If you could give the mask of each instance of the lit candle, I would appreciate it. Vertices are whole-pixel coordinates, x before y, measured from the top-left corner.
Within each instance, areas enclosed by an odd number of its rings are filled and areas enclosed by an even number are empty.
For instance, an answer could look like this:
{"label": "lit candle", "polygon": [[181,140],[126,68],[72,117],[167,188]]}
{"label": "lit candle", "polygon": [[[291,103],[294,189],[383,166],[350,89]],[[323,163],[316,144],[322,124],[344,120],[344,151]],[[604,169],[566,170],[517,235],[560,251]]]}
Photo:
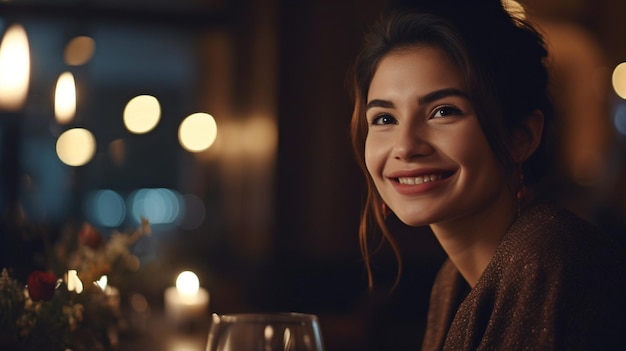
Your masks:
{"label": "lit candle", "polygon": [[192,272],[186,271],[179,274],[176,281],[176,286],[167,288],[164,295],[165,303],[165,310],[167,317],[176,323],[188,323],[200,320],[207,315],[209,299],[209,294],[207,290],[199,286],[199,281],[197,276]]}

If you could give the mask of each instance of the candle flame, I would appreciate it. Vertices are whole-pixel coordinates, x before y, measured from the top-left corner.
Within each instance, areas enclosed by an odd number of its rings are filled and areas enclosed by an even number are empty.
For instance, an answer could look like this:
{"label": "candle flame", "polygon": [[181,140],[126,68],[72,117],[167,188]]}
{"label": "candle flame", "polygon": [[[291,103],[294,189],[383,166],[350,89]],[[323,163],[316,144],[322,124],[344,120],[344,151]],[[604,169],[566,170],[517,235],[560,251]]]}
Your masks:
{"label": "candle flame", "polygon": [[0,45],[0,108],[11,111],[17,111],[22,107],[26,99],[30,74],[30,60],[29,47],[27,35],[23,27],[16,24],[8,28]]}
{"label": "candle flame", "polygon": [[196,274],[190,271],[184,271],[178,275],[176,282],[176,288],[181,295],[190,296],[196,295],[199,289],[199,282],[198,278]]}
{"label": "candle flame", "polygon": [[76,94],[75,81],[71,72],[64,72],[58,78],[55,91],[55,115],[57,122],[64,124],[70,122],[74,117],[76,109]]}

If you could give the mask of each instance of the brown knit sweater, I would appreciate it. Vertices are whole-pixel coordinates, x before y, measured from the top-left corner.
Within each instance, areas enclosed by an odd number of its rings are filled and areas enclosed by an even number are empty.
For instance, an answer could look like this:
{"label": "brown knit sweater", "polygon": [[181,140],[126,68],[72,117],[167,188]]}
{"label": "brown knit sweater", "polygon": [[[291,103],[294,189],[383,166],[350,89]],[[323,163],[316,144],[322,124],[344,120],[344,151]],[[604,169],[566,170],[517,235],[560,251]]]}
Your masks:
{"label": "brown knit sweater", "polygon": [[569,212],[547,203],[540,203],[529,208],[512,225],[497,249],[493,258],[475,286],[472,290],[449,260],[446,260],[436,278],[431,295],[427,329],[421,350],[626,350],[626,258],[623,250],[588,224]]}

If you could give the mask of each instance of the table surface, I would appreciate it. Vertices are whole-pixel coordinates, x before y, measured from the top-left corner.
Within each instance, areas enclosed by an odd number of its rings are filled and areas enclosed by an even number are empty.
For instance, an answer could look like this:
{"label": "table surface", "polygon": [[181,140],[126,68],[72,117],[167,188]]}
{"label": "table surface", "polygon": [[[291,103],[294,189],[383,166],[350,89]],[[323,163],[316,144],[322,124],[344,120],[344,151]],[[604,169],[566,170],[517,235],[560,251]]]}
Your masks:
{"label": "table surface", "polygon": [[162,351],[205,351],[209,327],[209,317],[199,320],[194,323],[188,323],[183,325],[175,323],[167,319],[161,311],[157,311],[145,316],[136,316],[132,317],[127,321],[129,326],[128,330],[120,332],[118,351],[135,351],[139,350]]}

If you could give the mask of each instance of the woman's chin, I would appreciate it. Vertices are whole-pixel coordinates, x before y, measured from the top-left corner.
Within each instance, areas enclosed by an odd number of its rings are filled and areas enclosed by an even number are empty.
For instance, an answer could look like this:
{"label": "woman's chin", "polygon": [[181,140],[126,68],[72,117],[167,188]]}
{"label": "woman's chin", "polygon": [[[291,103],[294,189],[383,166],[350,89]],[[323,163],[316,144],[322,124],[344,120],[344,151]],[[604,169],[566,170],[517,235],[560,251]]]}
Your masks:
{"label": "woman's chin", "polygon": [[423,216],[417,216],[414,214],[400,214],[396,213],[397,218],[404,224],[411,227],[418,227],[425,226],[429,225],[432,222]]}

